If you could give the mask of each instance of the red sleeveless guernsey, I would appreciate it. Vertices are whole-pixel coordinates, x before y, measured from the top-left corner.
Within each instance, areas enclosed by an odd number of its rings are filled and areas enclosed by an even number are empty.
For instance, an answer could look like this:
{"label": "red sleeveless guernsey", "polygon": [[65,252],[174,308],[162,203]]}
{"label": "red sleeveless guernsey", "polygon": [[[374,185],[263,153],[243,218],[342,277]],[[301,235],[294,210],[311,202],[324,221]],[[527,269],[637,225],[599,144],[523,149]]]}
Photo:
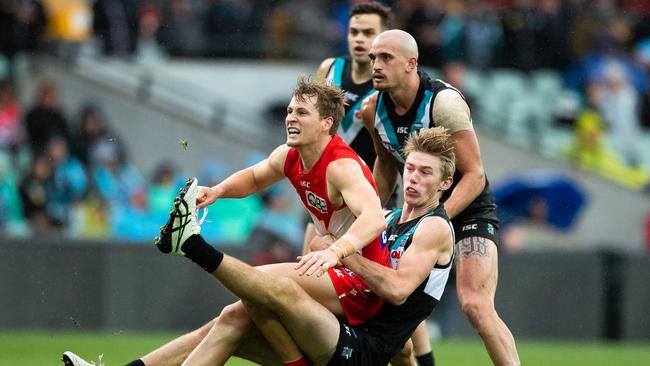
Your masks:
{"label": "red sleeveless guernsey", "polygon": [[[332,139],[327,145],[320,158],[309,171],[304,171],[301,158],[297,150],[293,148],[288,151],[283,171],[296,190],[305,207],[310,214],[319,235],[330,234],[337,238],[342,237],[356,218],[347,206],[336,207],[330,202],[327,191],[326,169],[331,162],[340,159],[352,159],[360,165],[366,179],[377,192],[376,186],[369,168],[359,157],[338,135],[334,135]],[[337,293],[344,312],[351,325],[362,323],[376,313],[383,303],[382,299],[371,291],[362,279],[353,272],[341,265],[327,270]],[[382,239],[378,237],[362,249],[362,255],[367,258],[383,265],[389,266],[388,249],[380,243]]]}

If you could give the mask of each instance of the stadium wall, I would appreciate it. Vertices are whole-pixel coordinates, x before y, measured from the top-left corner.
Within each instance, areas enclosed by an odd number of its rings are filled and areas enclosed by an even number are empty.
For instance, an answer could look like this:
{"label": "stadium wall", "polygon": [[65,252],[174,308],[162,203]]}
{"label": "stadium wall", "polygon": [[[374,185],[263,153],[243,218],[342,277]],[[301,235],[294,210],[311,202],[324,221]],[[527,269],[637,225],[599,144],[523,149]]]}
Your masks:
{"label": "stadium wall", "polygon": [[[113,331],[146,330],[187,330],[203,324],[219,313],[220,309],[234,300],[233,296],[196,266],[185,259],[160,254],[153,247],[126,243],[43,241],[3,241],[0,252],[0,329],[71,329]],[[550,252],[501,255],[499,283],[496,300],[497,309],[516,337],[579,339],[650,339],[650,294],[650,255],[633,255],[602,251],[598,252]],[[432,317],[440,324],[444,337],[476,336],[461,313],[457,302],[452,279],[440,304]],[[224,247],[226,252],[244,260],[250,259],[251,251],[240,247]]]}

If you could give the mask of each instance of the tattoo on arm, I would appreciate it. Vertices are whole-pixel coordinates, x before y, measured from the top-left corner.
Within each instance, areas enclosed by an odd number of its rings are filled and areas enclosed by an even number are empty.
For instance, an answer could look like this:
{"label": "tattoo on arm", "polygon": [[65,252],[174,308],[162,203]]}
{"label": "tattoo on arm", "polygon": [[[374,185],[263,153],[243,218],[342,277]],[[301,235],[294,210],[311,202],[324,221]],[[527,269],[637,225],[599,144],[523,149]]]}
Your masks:
{"label": "tattoo on arm", "polygon": [[472,255],[476,255],[484,257],[489,255],[488,250],[488,242],[486,238],[480,237],[469,237],[455,243],[455,250],[458,256],[463,258],[468,257]]}

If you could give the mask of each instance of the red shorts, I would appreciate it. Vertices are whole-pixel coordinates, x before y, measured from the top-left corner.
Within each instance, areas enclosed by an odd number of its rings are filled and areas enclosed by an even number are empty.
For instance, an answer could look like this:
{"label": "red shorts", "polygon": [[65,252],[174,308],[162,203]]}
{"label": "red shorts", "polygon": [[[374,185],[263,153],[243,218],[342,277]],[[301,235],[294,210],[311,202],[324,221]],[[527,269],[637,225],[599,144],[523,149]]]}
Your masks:
{"label": "red shorts", "polygon": [[334,286],[344,313],[350,325],[360,324],[376,314],[383,304],[384,300],[369,289],[363,279],[350,270],[343,266],[335,266],[327,271]]}

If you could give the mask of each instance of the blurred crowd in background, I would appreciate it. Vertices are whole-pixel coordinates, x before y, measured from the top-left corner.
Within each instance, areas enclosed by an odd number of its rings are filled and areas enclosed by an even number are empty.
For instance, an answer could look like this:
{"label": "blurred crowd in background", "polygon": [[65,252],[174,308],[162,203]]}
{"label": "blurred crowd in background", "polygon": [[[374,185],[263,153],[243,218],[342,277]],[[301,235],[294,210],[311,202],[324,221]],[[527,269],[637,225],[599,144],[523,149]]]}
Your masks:
{"label": "blurred crowd in background", "polygon": [[[82,45],[94,39],[95,52],[122,57],[147,58],[160,56],[254,58],[301,60],[319,60],[332,55],[346,53],[346,35],[349,9],[359,1],[351,0],[1,0],[0,5],[0,49],[8,58],[18,51],[42,49],[47,41]],[[646,91],[644,75],[650,62],[650,5],[643,0],[388,0],[383,2],[392,7],[395,13],[394,26],[407,31],[415,37],[420,47],[420,64],[441,68],[447,62],[461,61],[469,67],[482,69],[496,67],[529,70],[548,68],[568,71],[567,82],[576,87],[584,87],[585,75],[574,68],[590,68],[597,57],[618,58],[632,74],[632,82],[640,92]]]}
{"label": "blurred crowd in background", "polygon": [[[168,214],[169,204],[183,182],[172,163],[164,162],[153,172],[140,172],[130,163],[129,156],[102,113],[92,102],[70,117],[60,109],[56,84],[44,81],[30,106],[17,103],[12,69],[16,55],[23,53],[50,53],[72,63],[81,57],[109,56],[140,62],[153,62],[171,57],[198,58],[242,58],[317,61],[329,56],[347,54],[346,37],[349,10],[357,1],[275,0],[0,0],[0,195],[0,228],[12,235],[58,234],[76,238],[113,238],[139,241],[148,240]],[[642,165],[637,138],[642,129],[650,127],[650,3],[646,0],[396,0],[384,2],[395,10],[394,26],[412,33],[420,47],[420,64],[440,70],[447,79],[461,88],[463,70],[511,69],[529,73],[540,69],[556,71],[562,78],[563,87],[574,92],[582,101],[574,114],[554,121],[575,130],[575,141],[565,149],[565,157],[584,169],[593,169],[627,186],[644,189],[649,177]],[[211,208],[207,218],[214,223],[206,227],[206,237],[235,244],[265,239],[257,262],[291,258],[301,244],[303,219],[287,208],[292,189],[283,186],[244,200],[223,200]],[[207,161],[200,180],[204,184],[215,184],[233,171],[225,162]],[[613,134],[620,148],[610,152],[603,142],[603,134]],[[144,224],[137,226],[128,223],[135,218]],[[235,219],[227,212],[241,212]],[[252,154],[251,163],[260,158]]]}
{"label": "blurred crowd in background", "polygon": [[[24,111],[14,98],[9,82],[0,83],[0,224],[5,234],[17,236],[38,235],[64,236],[69,238],[100,239],[112,238],[117,240],[149,242],[161,224],[167,220],[172,200],[185,183],[179,169],[172,162],[161,162],[147,177],[132,164],[119,136],[114,133],[101,110],[91,104],[85,105],[71,120],[61,108],[56,84],[45,80],[40,86],[34,99],[35,103]],[[283,255],[286,261],[302,246],[302,220],[289,206],[291,191],[284,185],[278,185],[261,194],[242,199],[223,199],[211,206],[207,215],[210,225],[204,225],[203,235],[215,241],[238,245],[247,243],[251,234],[257,234],[255,242],[264,254],[273,249],[276,256]],[[218,160],[206,160],[198,177],[203,185],[215,185],[233,172],[233,168]],[[251,153],[249,164],[253,164],[265,157],[259,153]]]}

